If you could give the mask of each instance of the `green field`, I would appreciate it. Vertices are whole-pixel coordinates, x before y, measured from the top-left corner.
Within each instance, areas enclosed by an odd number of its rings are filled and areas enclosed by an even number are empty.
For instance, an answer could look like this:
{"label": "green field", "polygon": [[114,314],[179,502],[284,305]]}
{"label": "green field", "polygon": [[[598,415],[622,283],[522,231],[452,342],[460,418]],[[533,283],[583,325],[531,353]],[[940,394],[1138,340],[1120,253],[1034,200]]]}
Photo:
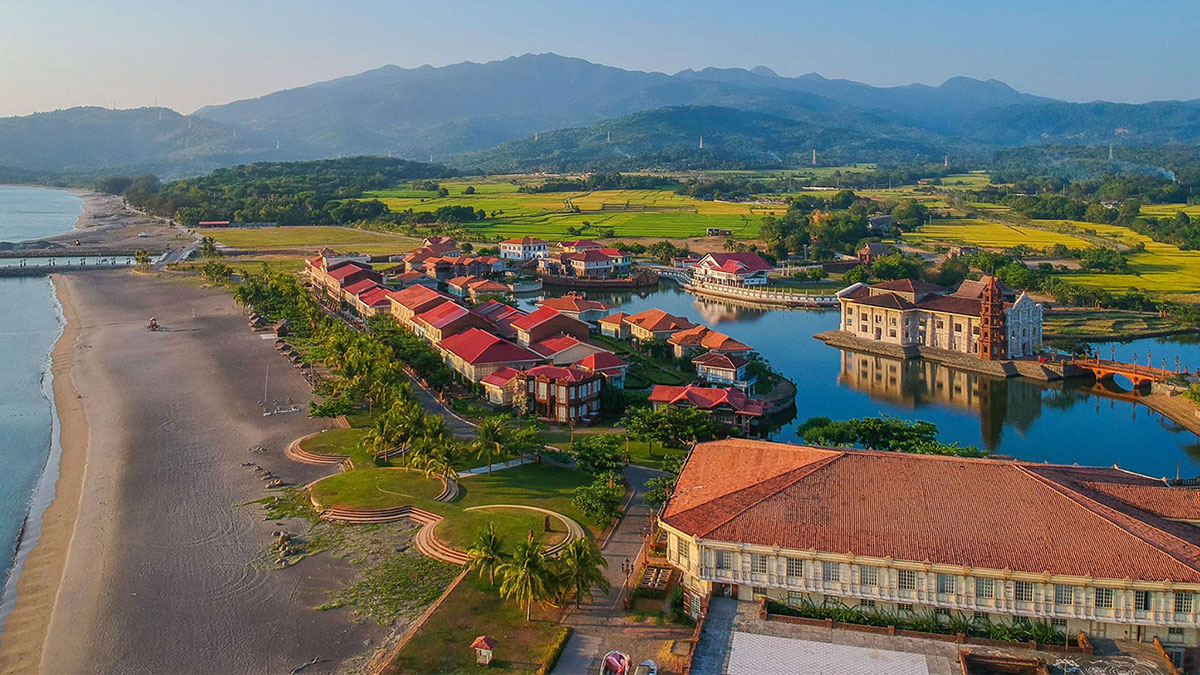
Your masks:
{"label": "green field", "polygon": [[[367,198],[379,198],[393,211],[413,210],[430,212],[445,206],[467,206],[488,213],[487,220],[466,224],[467,228],[484,236],[507,237],[527,235],[552,240],[568,239],[574,236],[594,236],[597,228],[611,228],[615,237],[702,237],[709,226],[732,230],[737,238],[756,237],[762,216],[786,212],[785,206],[695,200],[668,190],[605,190],[592,192],[522,193],[517,190],[522,181],[516,178],[491,177],[443,181],[439,184],[450,193],[441,198],[434,192],[415,191],[407,188],[368,193]],[[569,234],[567,227],[583,230],[579,235]],[[475,194],[463,194],[468,187],[474,187]]]}
{"label": "green field", "polygon": [[203,236],[210,236],[220,244],[233,248],[260,251],[285,250],[307,250],[316,251],[325,247],[341,251],[350,251],[369,254],[401,253],[417,247],[419,242],[410,237],[359,229],[328,226],[290,226],[263,228],[217,228],[196,230]]}
{"label": "green field", "polygon": [[1022,227],[967,218],[954,218],[934,221],[918,231],[904,236],[904,241],[916,244],[961,243],[986,248],[1005,249],[1023,245],[1036,249],[1045,249],[1061,243],[1071,248],[1092,248],[1093,244],[1082,238],[1064,233],[1030,227]]}
{"label": "green field", "polygon": [[1127,261],[1134,274],[1073,274],[1068,277],[1071,282],[1081,285],[1120,291],[1132,288],[1159,293],[1189,293],[1200,292],[1200,251],[1183,251],[1173,245],[1156,242],[1147,237],[1120,226],[1068,221],[1038,221],[1050,224],[1067,225],[1128,246],[1145,245],[1145,251],[1132,254]]}

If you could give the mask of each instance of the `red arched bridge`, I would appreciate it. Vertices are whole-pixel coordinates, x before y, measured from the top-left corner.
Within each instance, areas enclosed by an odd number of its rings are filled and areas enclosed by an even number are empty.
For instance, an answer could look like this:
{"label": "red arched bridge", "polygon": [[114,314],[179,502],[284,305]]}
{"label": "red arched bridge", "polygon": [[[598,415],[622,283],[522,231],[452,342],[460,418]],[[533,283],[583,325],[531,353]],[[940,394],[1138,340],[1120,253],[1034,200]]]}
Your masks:
{"label": "red arched bridge", "polygon": [[1083,358],[1073,360],[1072,364],[1077,368],[1091,372],[1098,381],[1111,378],[1115,375],[1122,375],[1129,379],[1135,387],[1148,383],[1164,381],[1176,374],[1172,371],[1145,365],[1134,364],[1096,358]]}

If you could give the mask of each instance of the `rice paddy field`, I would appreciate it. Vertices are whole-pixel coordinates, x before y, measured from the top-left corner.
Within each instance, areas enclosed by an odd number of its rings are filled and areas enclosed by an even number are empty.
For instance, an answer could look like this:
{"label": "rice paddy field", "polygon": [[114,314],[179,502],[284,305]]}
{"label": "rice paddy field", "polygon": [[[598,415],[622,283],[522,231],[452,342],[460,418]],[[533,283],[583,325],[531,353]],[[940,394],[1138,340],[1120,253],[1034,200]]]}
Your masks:
{"label": "rice paddy field", "polygon": [[1179,203],[1161,204],[1143,205],[1140,210],[1141,215],[1150,216],[1160,218],[1170,218],[1175,216],[1177,212],[1182,211],[1186,213],[1193,221],[1200,217],[1200,205],[1191,205]]}
{"label": "rice paddy field", "polygon": [[[682,237],[703,236],[708,227],[729,228],[738,239],[757,237],[759,223],[764,215],[785,213],[786,206],[696,200],[669,190],[606,190],[590,192],[520,193],[521,179],[500,177],[441,181],[440,185],[450,193],[445,197],[438,197],[436,192],[406,189],[386,190],[368,193],[367,197],[380,199],[392,210],[434,211],[442,206],[467,206],[485,211],[489,216],[486,220],[464,226],[485,236],[507,237],[528,235],[550,240],[568,239],[579,235],[568,232],[568,228],[580,229],[584,236],[598,228],[612,228],[615,237]],[[474,187],[474,194],[464,194],[468,187]]]}
{"label": "rice paddy field", "polygon": [[1118,290],[1135,288],[1154,293],[1191,293],[1200,292],[1200,251],[1184,251],[1173,245],[1156,242],[1147,237],[1120,226],[1068,221],[1044,221],[1095,232],[1099,236],[1129,246],[1145,245],[1145,251],[1132,254],[1129,258],[1129,265],[1134,274],[1071,274],[1069,280],[1079,285]]}
{"label": "rice paddy field", "polygon": [[953,218],[934,221],[919,231],[904,236],[905,241],[916,244],[959,243],[992,249],[1007,249],[1022,245],[1037,249],[1046,249],[1061,243],[1070,248],[1091,248],[1093,244],[1082,238],[1070,234],[1043,229],[1005,224],[966,218]]}
{"label": "rice paddy field", "polygon": [[290,226],[263,228],[209,228],[197,230],[200,234],[211,237],[218,243],[232,248],[259,251],[310,250],[315,251],[326,247],[336,250],[348,250],[373,255],[404,252],[417,247],[420,242],[412,238],[394,234],[352,228],[325,226]]}

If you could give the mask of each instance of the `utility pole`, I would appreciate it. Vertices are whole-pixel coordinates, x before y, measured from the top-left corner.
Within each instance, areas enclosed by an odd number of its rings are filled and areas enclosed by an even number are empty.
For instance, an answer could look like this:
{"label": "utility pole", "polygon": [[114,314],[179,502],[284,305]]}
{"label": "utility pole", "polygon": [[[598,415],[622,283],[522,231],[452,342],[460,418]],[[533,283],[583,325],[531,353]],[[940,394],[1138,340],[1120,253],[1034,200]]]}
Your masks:
{"label": "utility pole", "polygon": [[817,164],[817,152],[815,148],[812,151],[812,161],[811,159],[812,166],[816,166]]}
{"label": "utility pole", "polygon": [[703,151],[704,147],[703,136],[701,135],[699,138],[699,149]]}

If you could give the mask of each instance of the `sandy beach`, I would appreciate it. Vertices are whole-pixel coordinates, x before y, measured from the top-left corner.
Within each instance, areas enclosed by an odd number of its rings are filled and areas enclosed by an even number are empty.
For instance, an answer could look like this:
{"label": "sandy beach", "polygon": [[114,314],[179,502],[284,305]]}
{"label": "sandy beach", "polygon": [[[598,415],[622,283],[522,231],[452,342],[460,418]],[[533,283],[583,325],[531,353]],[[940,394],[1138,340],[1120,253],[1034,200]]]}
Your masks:
{"label": "sandy beach", "polygon": [[143,248],[156,252],[185,246],[192,240],[184,232],[165,221],[149,217],[126,206],[121,197],[80,189],[63,189],[81,198],[84,209],[69,232],[23,243],[19,249],[0,246],[0,254],[15,255],[19,250],[28,255],[32,251],[61,254],[82,255],[130,251]]}
{"label": "sandy beach", "polygon": [[[318,658],[305,672],[332,672],[357,655],[366,655],[385,632],[380,626],[352,623],[345,611],[314,611],[332,589],[344,586],[358,570],[346,562],[322,555],[281,572],[257,564],[279,524],[263,520],[260,506],[245,503],[265,495],[263,481],[241,464],[252,460],[292,482],[307,482],[327,472],[287,461],[282,450],[291,439],[326,426],[299,413],[263,417],[258,406],[269,366],[268,398],[308,403],[308,386],[267,341],[247,329],[244,317],[225,290],[199,287],[195,282],[120,271],[57,276],[54,281],[69,324],[54,350],[55,397],[62,423],[63,455],[55,499],[46,511],[44,529],[18,580],[18,601],[0,641],[0,672],[285,672]],[[165,330],[151,334],[143,324],[154,314]]]}

